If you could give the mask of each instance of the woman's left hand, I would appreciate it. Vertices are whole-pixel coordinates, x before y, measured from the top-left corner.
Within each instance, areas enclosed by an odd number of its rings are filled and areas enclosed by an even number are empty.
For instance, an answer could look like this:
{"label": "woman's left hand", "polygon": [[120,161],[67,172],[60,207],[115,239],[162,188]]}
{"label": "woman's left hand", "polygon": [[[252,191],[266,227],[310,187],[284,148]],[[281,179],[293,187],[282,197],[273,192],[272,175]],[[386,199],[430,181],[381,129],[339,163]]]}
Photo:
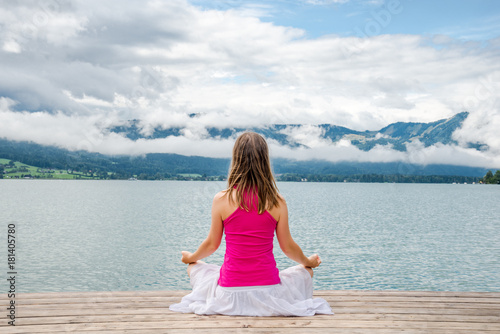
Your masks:
{"label": "woman's left hand", "polygon": [[320,258],[317,254],[314,254],[308,257],[308,264],[306,267],[314,268],[318,267],[321,263],[322,262]]}

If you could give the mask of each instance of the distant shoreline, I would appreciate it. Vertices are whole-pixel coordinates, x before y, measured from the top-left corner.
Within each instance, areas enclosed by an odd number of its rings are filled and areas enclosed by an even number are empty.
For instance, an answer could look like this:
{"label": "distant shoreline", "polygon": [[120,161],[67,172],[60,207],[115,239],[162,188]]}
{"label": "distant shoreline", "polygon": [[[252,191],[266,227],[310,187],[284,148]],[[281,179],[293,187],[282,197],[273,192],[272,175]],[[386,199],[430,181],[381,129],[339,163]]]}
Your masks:
{"label": "distant shoreline", "polygon": [[[410,176],[406,176],[405,180],[399,181],[361,180],[346,180],[351,178],[351,176],[345,178],[345,181],[316,180],[317,179],[283,179],[277,178],[276,182],[305,183],[376,183],[380,184],[384,183],[415,184],[458,184],[483,185],[477,180],[481,178],[457,176],[456,181],[422,180],[415,179]],[[62,181],[169,181],[192,182],[200,182],[204,181],[215,182],[226,182],[227,180],[223,180],[203,178],[181,178],[159,179],[110,179],[112,178],[104,179],[86,177],[88,178],[54,178],[32,177],[25,177],[21,178],[4,178],[0,180],[25,181],[41,180]],[[383,175],[387,177],[399,177],[396,175]],[[318,175],[318,177],[328,177],[328,175]],[[432,176],[435,177],[440,178],[443,176]],[[446,177],[446,179],[454,177]]]}
{"label": "distant shoreline", "polygon": [[[170,173],[157,171],[153,173],[137,173],[113,172],[109,170],[82,168],[77,170],[72,168],[62,169],[33,166],[17,161],[0,158],[0,179],[17,179],[74,180],[163,180],[186,181],[226,181],[227,175],[210,175],[193,172],[189,173]],[[280,182],[323,182],[346,183],[415,183],[478,184],[482,182],[495,184],[500,182],[500,170],[495,175],[489,170],[484,177],[456,175],[420,175],[389,173],[332,174],[320,173],[275,173],[276,180]]]}

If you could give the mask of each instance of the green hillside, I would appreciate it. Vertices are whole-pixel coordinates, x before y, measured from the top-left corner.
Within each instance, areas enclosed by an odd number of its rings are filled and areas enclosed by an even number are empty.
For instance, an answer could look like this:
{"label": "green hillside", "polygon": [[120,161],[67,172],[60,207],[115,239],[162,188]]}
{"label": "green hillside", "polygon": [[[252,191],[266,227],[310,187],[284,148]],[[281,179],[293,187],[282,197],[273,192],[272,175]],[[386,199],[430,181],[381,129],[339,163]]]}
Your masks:
{"label": "green hillside", "polygon": [[[143,180],[171,179],[176,180],[225,180],[230,163],[229,159],[212,158],[171,154],[148,154],[139,157],[129,156],[110,156],[82,151],[73,151],[26,142],[18,142],[0,139],[0,178],[92,179],[124,179],[135,178]],[[302,161],[278,158],[272,160],[273,169],[280,181],[300,181],[304,180],[322,182],[383,182],[469,183],[479,182],[479,178],[485,175],[487,170],[482,168],[446,165],[414,165],[398,162],[387,163],[343,162],[334,163],[320,160]]]}
{"label": "green hillside", "polygon": [[69,170],[65,170],[49,168],[42,168],[35,166],[28,165],[18,161],[13,161],[8,159],[0,158],[0,164],[3,178],[6,179],[40,178],[43,179],[99,179],[98,176],[88,172],[86,173]]}

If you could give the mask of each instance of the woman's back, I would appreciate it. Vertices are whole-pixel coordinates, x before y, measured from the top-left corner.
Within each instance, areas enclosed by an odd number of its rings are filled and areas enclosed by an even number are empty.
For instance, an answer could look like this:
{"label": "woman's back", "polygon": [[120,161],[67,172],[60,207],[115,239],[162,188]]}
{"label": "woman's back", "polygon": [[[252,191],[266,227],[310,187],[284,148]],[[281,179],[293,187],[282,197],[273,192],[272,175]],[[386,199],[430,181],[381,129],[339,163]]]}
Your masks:
{"label": "woman's back", "polygon": [[[223,221],[225,234],[226,246],[226,251],[223,264],[220,272],[219,285],[225,287],[246,286],[267,285],[271,285],[280,283],[279,274],[273,254],[273,242],[277,221],[267,210],[260,214],[258,212],[258,198],[255,193],[252,200],[253,206],[249,205],[250,210],[248,211],[238,207]],[[228,207],[231,207],[229,202],[226,198]]]}

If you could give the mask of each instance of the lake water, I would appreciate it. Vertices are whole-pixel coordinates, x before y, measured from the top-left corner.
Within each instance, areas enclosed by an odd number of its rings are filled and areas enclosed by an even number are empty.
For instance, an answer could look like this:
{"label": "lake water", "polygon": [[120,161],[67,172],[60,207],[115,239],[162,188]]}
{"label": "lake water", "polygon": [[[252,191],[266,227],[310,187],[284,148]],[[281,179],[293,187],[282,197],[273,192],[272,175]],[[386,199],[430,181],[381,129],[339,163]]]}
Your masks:
{"label": "lake water", "polygon": [[[318,253],[324,262],[315,272],[314,289],[370,289],[481,291],[500,291],[500,219],[499,214],[500,186],[434,184],[278,183],[279,189],[287,200],[292,234],[306,254]],[[184,265],[180,262],[180,250],[194,251],[209,231],[211,202],[214,194],[226,186],[223,182],[138,181],[0,180],[1,242],[7,250],[7,225],[15,222],[17,243],[17,289],[22,292],[142,290],[190,289]],[[275,244],[275,256],[280,270],[293,265]],[[221,264],[225,247],[223,243],[217,252],[204,261]],[[2,279],[2,291],[7,291],[6,279]],[[3,267],[8,268],[5,255]]]}

